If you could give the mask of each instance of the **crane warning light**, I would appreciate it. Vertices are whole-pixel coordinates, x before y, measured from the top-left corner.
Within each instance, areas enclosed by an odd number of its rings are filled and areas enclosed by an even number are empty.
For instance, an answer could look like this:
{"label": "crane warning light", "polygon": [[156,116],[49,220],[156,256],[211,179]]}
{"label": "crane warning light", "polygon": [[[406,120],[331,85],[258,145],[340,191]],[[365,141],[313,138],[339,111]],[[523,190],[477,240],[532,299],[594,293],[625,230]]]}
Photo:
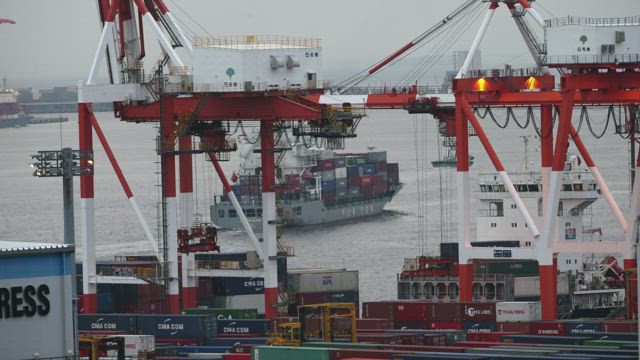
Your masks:
{"label": "crane warning light", "polygon": [[476,91],[482,92],[487,91],[488,85],[488,84],[487,80],[483,77],[477,80],[475,84],[474,89]]}
{"label": "crane warning light", "polygon": [[539,81],[534,77],[532,76],[526,81],[525,86],[526,84],[526,89],[531,90],[539,89]]}

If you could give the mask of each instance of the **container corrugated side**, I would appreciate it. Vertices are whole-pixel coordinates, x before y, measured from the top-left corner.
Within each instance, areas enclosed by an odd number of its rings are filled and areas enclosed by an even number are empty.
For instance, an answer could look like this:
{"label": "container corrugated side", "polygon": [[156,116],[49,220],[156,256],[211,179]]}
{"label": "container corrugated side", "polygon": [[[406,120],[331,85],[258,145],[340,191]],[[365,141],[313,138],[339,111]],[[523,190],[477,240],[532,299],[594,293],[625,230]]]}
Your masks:
{"label": "container corrugated side", "polygon": [[498,302],[496,305],[496,318],[497,322],[527,322],[536,321],[541,319],[541,307],[540,302]]}
{"label": "container corrugated side", "polygon": [[185,309],[182,311],[183,315],[207,315],[219,320],[226,319],[257,319],[258,309],[247,309],[249,308],[241,309],[215,308],[195,308],[193,309]]}
{"label": "container corrugated side", "polygon": [[352,291],[358,291],[359,287],[358,271],[345,271],[343,272],[325,272],[317,273],[289,274],[288,279],[289,291],[297,293],[316,293],[329,292]]}
{"label": "container corrugated side", "polygon": [[277,346],[260,346],[252,349],[251,356],[251,360],[298,360],[302,359],[307,360],[331,360],[331,350],[322,348],[291,347]]}
{"label": "container corrugated side", "polygon": [[83,332],[114,332],[134,334],[136,331],[136,320],[135,315],[105,314],[78,314],[78,331]]}

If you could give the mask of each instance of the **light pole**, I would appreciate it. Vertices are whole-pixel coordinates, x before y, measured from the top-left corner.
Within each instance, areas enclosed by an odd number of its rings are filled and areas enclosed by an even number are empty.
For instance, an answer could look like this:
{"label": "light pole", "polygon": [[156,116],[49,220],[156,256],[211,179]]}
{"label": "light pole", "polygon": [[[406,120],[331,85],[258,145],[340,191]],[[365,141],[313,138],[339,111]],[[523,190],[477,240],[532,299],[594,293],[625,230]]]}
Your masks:
{"label": "light pole", "polygon": [[[73,176],[93,175],[93,151],[72,150],[71,148],[67,147],[61,150],[47,151],[40,151],[36,154],[31,156],[31,159],[36,161],[31,164],[34,169],[33,176],[40,177],[63,177],[63,203],[64,225],[64,244],[76,247],[75,246],[74,213],[73,198]],[[72,297],[73,325],[75,353],[78,354],[77,305],[77,293],[75,256],[71,267],[72,291]]]}

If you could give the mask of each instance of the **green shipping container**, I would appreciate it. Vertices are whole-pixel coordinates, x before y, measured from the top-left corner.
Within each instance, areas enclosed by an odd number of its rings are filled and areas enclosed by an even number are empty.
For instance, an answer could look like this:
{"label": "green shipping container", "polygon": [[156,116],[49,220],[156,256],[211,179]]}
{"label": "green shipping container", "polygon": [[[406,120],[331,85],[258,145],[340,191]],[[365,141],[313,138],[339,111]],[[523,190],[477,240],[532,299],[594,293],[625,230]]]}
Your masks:
{"label": "green shipping container", "polygon": [[316,348],[322,348],[345,349],[343,348],[352,349],[356,349],[363,350],[361,349],[370,350],[379,350],[384,349],[385,345],[380,344],[362,343],[338,343],[316,342],[312,342],[304,344],[305,347]]}
{"label": "green shipping container", "polygon": [[538,263],[535,261],[508,261],[504,262],[492,262],[476,263],[474,266],[474,272],[478,274],[510,274],[516,277],[523,277],[538,276]]}
{"label": "green shipping container", "polygon": [[588,340],[583,343],[584,346],[595,347],[614,348],[618,349],[622,347],[623,346],[630,345],[637,346],[639,342],[631,341],[625,341],[603,340]]}
{"label": "green shipping container", "polygon": [[257,309],[231,309],[209,308],[195,308],[193,309],[184,309],[182,312],[183,315],[207,315],[219,320],[230,319],[257,319],[257,315],[258,313]]}
{"label": "green shipping container", "polygon": [[365,154],[365,156],[351,156],[347,157],[347,166],[350,167],[362,165],[366,164],[368,162],[368,158]]}
{"label": "green shipping container", "polygon": [[298,360],[302,359],[307,360],[331,360],[331,349],[316,348],[294,347],[268,346],[261,346],[252,348],[251,357],[252,360]]}

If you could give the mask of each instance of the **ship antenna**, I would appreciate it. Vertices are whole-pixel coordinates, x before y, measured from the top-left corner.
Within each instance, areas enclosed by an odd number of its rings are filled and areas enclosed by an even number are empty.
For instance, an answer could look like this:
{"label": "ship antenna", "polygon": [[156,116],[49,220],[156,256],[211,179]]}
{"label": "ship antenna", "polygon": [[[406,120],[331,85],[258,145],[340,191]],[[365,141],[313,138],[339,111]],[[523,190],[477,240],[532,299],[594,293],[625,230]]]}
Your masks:
{"label": "ship antenna", "polygon": [[367,148],[370,152],[371,151],[375,149],[375,146],[373,144],[373,140],[371,140],[370,143],[369,147],[368,145]]}
{"label": "ship antenna", "polygon": [[529,174],[529,167],[528,154],[528,150],[529,136],[527,136],[525,135],[520,137],[523,139],[524,147],[524,173],[526,174],[525,176]]}

